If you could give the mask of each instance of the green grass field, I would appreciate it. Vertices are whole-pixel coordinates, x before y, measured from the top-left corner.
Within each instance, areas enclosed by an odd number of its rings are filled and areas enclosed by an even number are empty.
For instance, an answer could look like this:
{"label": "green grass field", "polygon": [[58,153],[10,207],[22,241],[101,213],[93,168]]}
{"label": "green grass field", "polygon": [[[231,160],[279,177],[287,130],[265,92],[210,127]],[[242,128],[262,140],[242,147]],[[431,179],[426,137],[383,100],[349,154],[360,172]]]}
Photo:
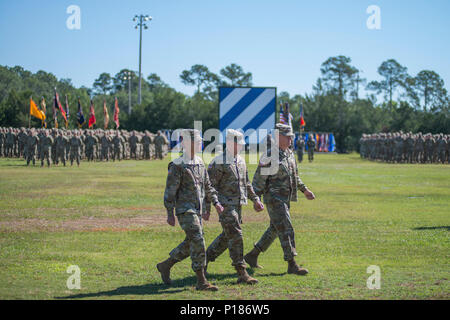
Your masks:
{"label": "green grass field", "polygon": [[[399,165],[376,163],[361,160],[358,155],[317,155],[314,163],[303,162],[300,166],[301,178],[318,197],[314,202],[302,198],[290,208],[296,235],[298,262],[311,271],[305,278],[286,274],[287,268],[278,239],[259,259],[264,268],[249,272],[261,282],[255,286],[237,285],[235,273],[227,252],[209,266],[210,280],[219,286],[219,292],[197,292],[194,287],[196,282],[189,258],[175,265],[172,272],[173,286],[163,285],[154,265],[167,257],[170,250],[183,240],[184,234],[179,226],[171,227],[166,224],[163,197],[168,161],[129,161],[89,164],[83,161],[81,167],[26,167],[22,160],[0,159],[0,299],[265,299],[450,299],[450,255],[450,167],[443,165]],[[267,212],[255,213],[248,205],[243,212],[243,229],[246,253],[260,237],[269,223]],[[69,265],[77,265],[81,270],[81,290],[69,290],[66,285]],[[381,289],[367,289],[366,280],[370,275],[366,271],[371,264],[381,268]],[[215,211],[211,221],[204,223],[207,246],[221,231]],[[249,172],[252,177],[256,165],[249,165]]]}

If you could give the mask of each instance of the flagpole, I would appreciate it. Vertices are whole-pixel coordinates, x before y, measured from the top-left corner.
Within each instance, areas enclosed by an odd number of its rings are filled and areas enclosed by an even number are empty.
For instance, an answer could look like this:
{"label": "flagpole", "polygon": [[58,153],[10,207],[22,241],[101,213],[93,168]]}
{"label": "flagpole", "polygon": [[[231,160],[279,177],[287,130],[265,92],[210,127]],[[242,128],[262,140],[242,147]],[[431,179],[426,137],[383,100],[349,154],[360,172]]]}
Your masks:
{"label": "flagpole", "polygon": [[[29,130],[31,127],[31,113],[29,109]],[[32,94],[30,97],[30,109],[31,107]]]}

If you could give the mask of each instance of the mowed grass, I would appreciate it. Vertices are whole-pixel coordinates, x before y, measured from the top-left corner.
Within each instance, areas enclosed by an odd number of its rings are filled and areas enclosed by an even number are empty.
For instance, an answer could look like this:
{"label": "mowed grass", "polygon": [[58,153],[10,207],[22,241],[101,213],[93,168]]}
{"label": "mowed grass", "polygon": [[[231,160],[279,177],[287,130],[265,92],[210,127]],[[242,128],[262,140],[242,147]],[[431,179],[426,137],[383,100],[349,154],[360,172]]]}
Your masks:
{"label": "mowed grass", "polygon": [[[356,155],[318,155],[313,163],[303,162],[300,166],[301,177],[318,198],[314,201],[308,201],[300,195],[299,202],[291,204],[291,216],[296,233],[297,261],[311,272],[303,277],[288,274],[278,239],[259,259],[264,268],[249,271],[261,282],[255,286],[237,285],[235,273],[227,252],[209,266],[210,280],[219,286],[219,292],[197,292],[189,258],[175,265],[172,272],[173,286],[163,285],[154,265],[167,257],[169,252],[185,238],[180,226],[171,227],[164,223],[163,193],[169,160],[157,161],[129,161],[102,163],[82,163],[80,167],[26,167],[22,160],[0,159],[0,299],[450,299],[450,253],[450,167],[446,165],[396,165],[363,161]],[[248,206],[243,209],[245,251],[249,251],[269,225],[268,212],[256,213]],[[381,270],[381,289],[367,289],[367,266],[378,265]],[[81,268],[81,290],[68,290],[66,283],[70,275],[66,271],[71,264]],[[222,231],[214,211],[212,221],[205,222],[205,235],[207,246]],[[249,165],[249,174],[253,176],[256,165]]]}

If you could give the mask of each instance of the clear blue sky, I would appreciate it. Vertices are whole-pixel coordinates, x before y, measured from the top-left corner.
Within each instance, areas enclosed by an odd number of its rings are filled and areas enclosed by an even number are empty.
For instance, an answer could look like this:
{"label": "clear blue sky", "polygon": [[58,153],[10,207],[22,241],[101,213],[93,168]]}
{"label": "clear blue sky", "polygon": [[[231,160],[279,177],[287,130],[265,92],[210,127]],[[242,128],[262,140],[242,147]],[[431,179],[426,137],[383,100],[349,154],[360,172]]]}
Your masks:
{"label": "clear blue sky", "polygon": [[[369,0],[319,0],[311,1],[221,0],[109,1],[91,0],[24,0],[20,1],[0,0],[0,65],[20,65],[33,72],[43,70],[54,73],[58,78],[71,78],[74,85],[91,87],[94,80],[102,71],[113,75],[123,68],[138,69],[138,50],[139,32],[134,29],[133,16],[139,13],[150,14],[153,18],[143,36],[143,72],[145,76],[154,72],[173,88],[192,95],[194,88],[184,86],[179,79],[180,73],[194,64],[203,64],[217,74],[221,68],[235,62],[253,73],[254,86],[277,86],[278,92],[287,91],[291,94],[311,92],[312,86],[320,74],[320,66],[329,56],[344,55],[351,57],[353,65],[363,70],[363,76],[369,80],[378,80],[377,68],[385,59],[394,58],[408,68],[409,73],[413,75],[424,69],[434,70],[441,75],[449,89],[450,73],[450,0]],[[66,27],[67,7],[73,4],[81,8],[81,30],[70,30]],[[381,30],[368,30],[366,7],[375,4],[381,8]]]}

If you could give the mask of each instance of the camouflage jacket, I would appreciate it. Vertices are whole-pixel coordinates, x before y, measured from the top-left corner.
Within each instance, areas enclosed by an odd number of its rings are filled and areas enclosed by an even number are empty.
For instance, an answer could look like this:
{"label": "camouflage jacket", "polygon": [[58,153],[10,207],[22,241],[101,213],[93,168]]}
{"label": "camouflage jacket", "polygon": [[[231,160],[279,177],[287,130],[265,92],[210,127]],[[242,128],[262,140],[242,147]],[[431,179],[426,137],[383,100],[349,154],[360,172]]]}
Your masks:
{"label": "camouflage jacket", "polygon": [[52,137],[49,135],[50,136],[45,136],[39,140],[41,143],[41,150],[49,150],[52,146],[54,142]]}
{"label": "camouflage jacket", "polygon": [[56,148],[59,150],[64,150],[69,142],[68,138],[65,136],[58,136],[56,139]]}
{"label": "camouflage jacket", "polygon": [[275,170],[266,175],[261,172],[262,168],[271,166],[270,153],[268,158],[262,158],[260,161],[254,176],[252,184],[255,192],[258,196],[264,195],[263,196],[264,203],[275,201],[281,201],[288,203],[291,201],[297,201],[297,190],[304,192],[307,188],[298,175],[298,170],[296,161],[293,152],[288,149],[285,151],[279,149],[279,159],[278,170]]}
{"label": "camouflage jacket", "polygon": [[[259,198],[254,191],[250,181],[249,182],[247,167],[244,159],[238,155],[235,158],[224,152],[213,159],[208,167],[208,173],[212,186],[217,190],[219,202],[223,205],[225,204],[236,205],[242,205],[247,204],[247,197],[254,202],[255,201],[259,200]],[[207,210],[210,211],[211,204],[207,200]]]}
{"label": "camouflage jacket", "polygon": [[169,163],[168,168],[168,174],[166,182],[166,187],[164,195],[164,205],[169,213],[175,209],[175,214],[179,215],[186,212],[192,212],[200,215],[204,212],[206,201],[216,204],[218,201],[217,192],[212,186],[206,169],[202,159],[196,155],[192,161],[184,155]]}
{"label": "camouflage jacket", "polygon": [[154,144],[158,147],[160,147],[164,145],[164,144],[168,144],[168,141],[165,136],[161,135],[157,135],[159,136],[156,136],[154,140]]}
{"label": "camouflage jacket", "polygon": [[74,136],[69,140],[70,146],[71,151],[75,152],[79,152],[79,151],[81,147],[81,139],[78,137]]}

